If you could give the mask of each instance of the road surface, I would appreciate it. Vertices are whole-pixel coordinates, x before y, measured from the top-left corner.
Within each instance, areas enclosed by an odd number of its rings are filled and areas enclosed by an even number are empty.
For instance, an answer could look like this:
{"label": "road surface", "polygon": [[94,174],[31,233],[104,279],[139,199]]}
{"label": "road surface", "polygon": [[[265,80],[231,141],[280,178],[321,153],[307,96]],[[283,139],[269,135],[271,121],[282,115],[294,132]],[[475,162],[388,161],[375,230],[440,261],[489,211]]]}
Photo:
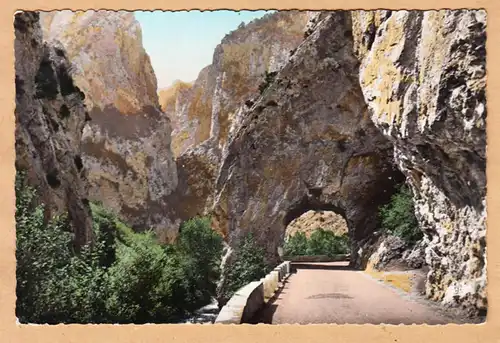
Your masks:
{"label": "road surface", "polygon": [[254,318],[253,323],[285,324],[322,324],[327,323],[352,324],[444,324],[452,322],[432,306],[423,301],[419,301],[375,280],[362,271],[350,270],[345,262],[335,262],[331,263],[301,263],[296,272],[291,275],[285,283],[284,288],[278,294],[275,300],[271,302]]}

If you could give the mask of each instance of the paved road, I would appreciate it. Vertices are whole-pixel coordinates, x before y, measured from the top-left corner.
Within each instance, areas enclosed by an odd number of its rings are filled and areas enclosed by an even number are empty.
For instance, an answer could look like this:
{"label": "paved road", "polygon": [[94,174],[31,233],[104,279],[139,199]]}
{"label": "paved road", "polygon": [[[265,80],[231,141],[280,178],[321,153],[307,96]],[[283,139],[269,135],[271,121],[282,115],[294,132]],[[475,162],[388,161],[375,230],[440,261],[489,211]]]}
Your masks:
{"label": "paved road", "polygon": [[288,324],[332,323],[343,324],[347,323],[356,324],[414,324],[444,324],[452,321],[439,314],[431,307],[420,301],[415,300],[373,279],[362,271],[350,270],[345,262],[333,263],[301,263],[296,272],[289,277],[283,289],[274,302],[270,303],[262,312],[258,314],[253,322],[257,323]]}

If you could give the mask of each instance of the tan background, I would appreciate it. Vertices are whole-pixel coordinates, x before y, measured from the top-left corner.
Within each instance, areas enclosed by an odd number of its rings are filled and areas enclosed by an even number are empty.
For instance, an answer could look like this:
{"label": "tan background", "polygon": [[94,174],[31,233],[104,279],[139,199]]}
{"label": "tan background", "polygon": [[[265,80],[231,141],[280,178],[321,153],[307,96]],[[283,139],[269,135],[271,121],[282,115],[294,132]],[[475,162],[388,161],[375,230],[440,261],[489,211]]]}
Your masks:
{"label": "tan background", "polygon": [[[177,0],[173,1],[149,0],[26,0],[22,1],[4,0],[0,14],[0,187],[1,192],[0,201],[0,342],[48,342],[52,343],[65,342],[202,342],[226,342],[230,343],[259,342],[418,342],[500,342],[500,222],[500,102],[500,1],[496,0],[370,0],[329,1],[271,0]],[[488,204],[487,232],[488,300],[489,304],[487,324],[478,325],[409,326],[345,325],[237,325],[230,326],[212,325],[121,325],[68,325],[46,326],[17,325],[15,315],[15,228],[14,213],[15,209],[14,182],[14,120],[15,97],[14,80],[13,15],[16,10],[93,9],[120,9],[124,10],[159,9],[183,10],[188,9],[393,9],[484,8],[488,11],[487,26],[487,104],[488,108],[487,129],[488,146],[487,153]]]}

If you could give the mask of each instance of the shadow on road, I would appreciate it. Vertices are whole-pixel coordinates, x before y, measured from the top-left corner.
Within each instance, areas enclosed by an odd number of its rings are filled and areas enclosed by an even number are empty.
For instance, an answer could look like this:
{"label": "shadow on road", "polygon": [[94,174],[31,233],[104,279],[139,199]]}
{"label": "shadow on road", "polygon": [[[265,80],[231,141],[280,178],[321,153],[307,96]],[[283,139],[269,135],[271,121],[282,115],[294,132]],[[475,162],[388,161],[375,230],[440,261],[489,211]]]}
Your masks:
{"label": "shadow on road", "polygon": [[[292,275],[291,278],[285,280],[283,285],[262,309],[255,314],[252,319],[247,322],[249,324],[273,324],[273,317],[279,305],[276,302],[282,294],[286,294],[288,289],[288,285],[293,277]],[[341,271],[350,270],[354,271],[357,270],[349,266],[349,262],[345,261],[340,262],[291,262],[291,274],[296,274],[300,270],[310,269],[323,270],[337,270]],[[317,298],[343,298],[343,296],[336,293],[318,294]]]}
{"label": "shadow on road", "polygon": [[274,314],[279,306],[275,302],[279,298],[281,294],[286,294],[285,290],[287,289],[288,280],[285,280],[283,287],[281,287],[269,301],[262,309],[255,313],[254,317],[248,321],[248,324],[272,324]]}

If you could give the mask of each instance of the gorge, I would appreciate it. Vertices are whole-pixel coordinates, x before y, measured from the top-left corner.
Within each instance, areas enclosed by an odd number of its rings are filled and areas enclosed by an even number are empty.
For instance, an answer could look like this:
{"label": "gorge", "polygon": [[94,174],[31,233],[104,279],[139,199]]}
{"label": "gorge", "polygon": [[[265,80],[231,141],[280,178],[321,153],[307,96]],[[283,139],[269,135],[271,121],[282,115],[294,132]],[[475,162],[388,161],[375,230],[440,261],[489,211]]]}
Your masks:
{"label": "gorge", "polygon": [[[194,217],[209,215],[212,229],[221,234],[226,245],[222,268],[229,271],[238,260],[240,243],[251,233],[269,266],[277,265],[287,226],[307,211],[332,211],[345,219],[350,242],[350,265],[361,270],[370,265],[383,270],[382,260],[395,259],[411,266],[414,259],[428,268],[424,289],[426,297],[448,306],[461,307],[470,317],[487,314],[486,288],[486,12],[480,10],[382,11],[277,11],[231,31],[215,49],[212,64],[202,69],[194,82],[177,81],[171,88],[157,91],[157,80],[142,41],[141,28],[132,12],[105,11],[26,13],[16,14],[16,168],[29,169],[28,182],[40,189],[42,202],[49,204],[47,216],[66,211],[70,214],[77,247],[93,241],[89,201],[96,201],[112,211],[137,232],[152,228],[161,242],[173,242],[179,234],[180,224]],[[411,189],[415,216],[423,238],[415,244],[391,249],[392,236],[380,231],[379,211],[404,183]],[[223,273],[218,285],[219,303],[225,304],[228,279]]]}

